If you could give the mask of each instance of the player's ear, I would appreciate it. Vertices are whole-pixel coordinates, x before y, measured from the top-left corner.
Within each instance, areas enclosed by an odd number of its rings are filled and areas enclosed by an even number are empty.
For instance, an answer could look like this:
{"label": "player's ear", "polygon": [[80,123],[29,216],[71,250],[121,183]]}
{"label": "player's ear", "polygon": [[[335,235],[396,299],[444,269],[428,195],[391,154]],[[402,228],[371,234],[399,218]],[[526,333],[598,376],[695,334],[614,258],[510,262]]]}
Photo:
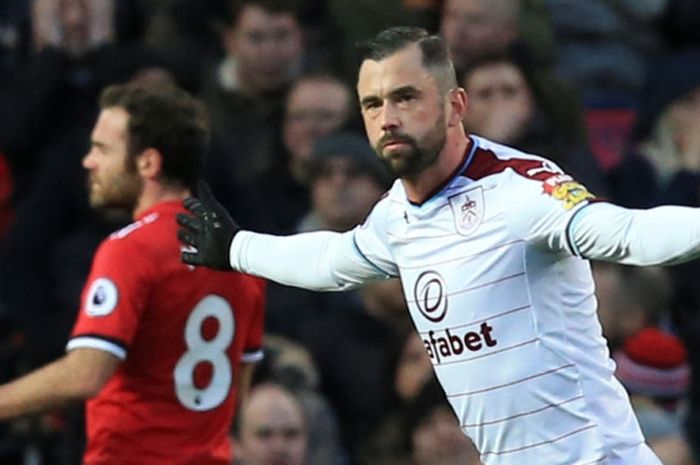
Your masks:
{"label": "player's ear", "polygon": [[450,113],[448,117],[448,126],[454,126],[462,124],[463,119],[468,107],[468,98],[466,93],[463,88],[457,87],[450,90],[449,93],[448,98],[450,106]]}
{"label": "player's ear", "polygon": [[160,152],[153,148],[149,148],[140,153],[136,159],[136,163],[137,171],[145,178],[155,178],[159,176],[162,170],[162,156]]}

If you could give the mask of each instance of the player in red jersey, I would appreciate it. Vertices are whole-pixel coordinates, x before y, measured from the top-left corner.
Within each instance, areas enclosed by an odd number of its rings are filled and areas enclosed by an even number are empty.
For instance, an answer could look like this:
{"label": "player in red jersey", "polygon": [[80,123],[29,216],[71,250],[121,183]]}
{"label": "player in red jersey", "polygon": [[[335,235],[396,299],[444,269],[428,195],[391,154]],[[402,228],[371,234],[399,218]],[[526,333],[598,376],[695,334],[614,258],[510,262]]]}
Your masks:
{"label": "player in red jersey", "polygon": [[106,238],[97,251],[82,296],[81,309],[64,357],[17,380],[0,387],[0,420],[62,406],[71,401],[87,399],[87,446],[84,465],[119,464],[222,465],[231,463],[231,451],[228,435],[237,399],[245,393],[253,362],[261,356],[264,286],[261,280],[241,274],[221,273],[180,263],[181,246],[176,238],[175,214],[185,211],[181,203],[195,181],[208,136],[206,119],[200,103],[176,87],[146,87],[123,85],[107,88],[100,98],[101,112],[92,134],[91,149],[82,162],[89,173],[90,204],[96,208],[129,208],[133,213],[134,223]]}

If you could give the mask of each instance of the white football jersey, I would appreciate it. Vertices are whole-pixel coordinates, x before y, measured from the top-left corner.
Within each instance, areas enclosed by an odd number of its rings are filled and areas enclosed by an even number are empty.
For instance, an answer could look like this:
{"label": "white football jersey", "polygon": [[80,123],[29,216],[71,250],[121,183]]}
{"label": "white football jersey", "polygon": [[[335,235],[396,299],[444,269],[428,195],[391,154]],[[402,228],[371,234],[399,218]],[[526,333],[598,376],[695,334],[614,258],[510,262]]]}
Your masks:
{"label": "white football jersey", "polygon": [[365,224],[353,230],[356,247],[365,259],[388,276],[400,276],[413,322],[424,343],[438,377],[466,435],[473,439],[486,465],[580,465],[613,463],[620,452],[640,445],[644,441],[624,388],[614,377],[614,368],[596,313],[596,301],[589,263],[579,258],[569,242],[568,227],[577,211],[590,203],[593,196],[550,161],[472,136],[470,150],[456,174],[422,205],[409,203],[401,181],[396,181],[389,193],[377,204]]}

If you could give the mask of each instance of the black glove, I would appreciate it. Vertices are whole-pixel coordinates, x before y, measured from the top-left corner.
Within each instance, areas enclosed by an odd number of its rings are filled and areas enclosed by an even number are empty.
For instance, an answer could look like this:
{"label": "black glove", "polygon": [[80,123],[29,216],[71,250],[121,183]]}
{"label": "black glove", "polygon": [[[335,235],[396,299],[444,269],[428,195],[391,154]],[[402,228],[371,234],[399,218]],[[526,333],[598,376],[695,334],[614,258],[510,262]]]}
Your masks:
{"label": "black glove", "polygon": [[184,206],[195,215],[177,214],[177,222],[181,227],[177,233],[178,239],[186,245],[194,247],[197,251],[182,251],[181,260],[186,264],[198,266],[204,266],[215,269],[228,271],[232,270],[229,258],[229,249],[234,236],[240,229],[223,206],[215,199],[208,185],[201,180],[198,185],[199,199],[191,196],[184,200]]}

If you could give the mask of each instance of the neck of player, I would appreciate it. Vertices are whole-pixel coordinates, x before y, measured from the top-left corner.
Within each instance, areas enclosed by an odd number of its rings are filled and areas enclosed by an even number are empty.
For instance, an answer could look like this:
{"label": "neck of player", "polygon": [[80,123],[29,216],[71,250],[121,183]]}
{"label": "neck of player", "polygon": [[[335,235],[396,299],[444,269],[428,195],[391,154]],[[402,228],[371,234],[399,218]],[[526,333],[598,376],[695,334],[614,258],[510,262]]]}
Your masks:
{"label": "neck of player", "polygon": [[166,185],[154,180],[144,180],[143,190],[133,211],[133,217],[136,218],[155,205],[160,203],[177,200],[183,200],[192,193],[188,188],[178,185]]}
{"label": "neck of player", "polygon": [[406,176],[401,179],[409,199],[412,203],[421,204],[435,194],[437,189],[455,175],[457,170],[462,163],[472,141],[466,135],[463,125],[459,124],[448,128],[446,141],[444,147],[434,162],[415,176]]}

